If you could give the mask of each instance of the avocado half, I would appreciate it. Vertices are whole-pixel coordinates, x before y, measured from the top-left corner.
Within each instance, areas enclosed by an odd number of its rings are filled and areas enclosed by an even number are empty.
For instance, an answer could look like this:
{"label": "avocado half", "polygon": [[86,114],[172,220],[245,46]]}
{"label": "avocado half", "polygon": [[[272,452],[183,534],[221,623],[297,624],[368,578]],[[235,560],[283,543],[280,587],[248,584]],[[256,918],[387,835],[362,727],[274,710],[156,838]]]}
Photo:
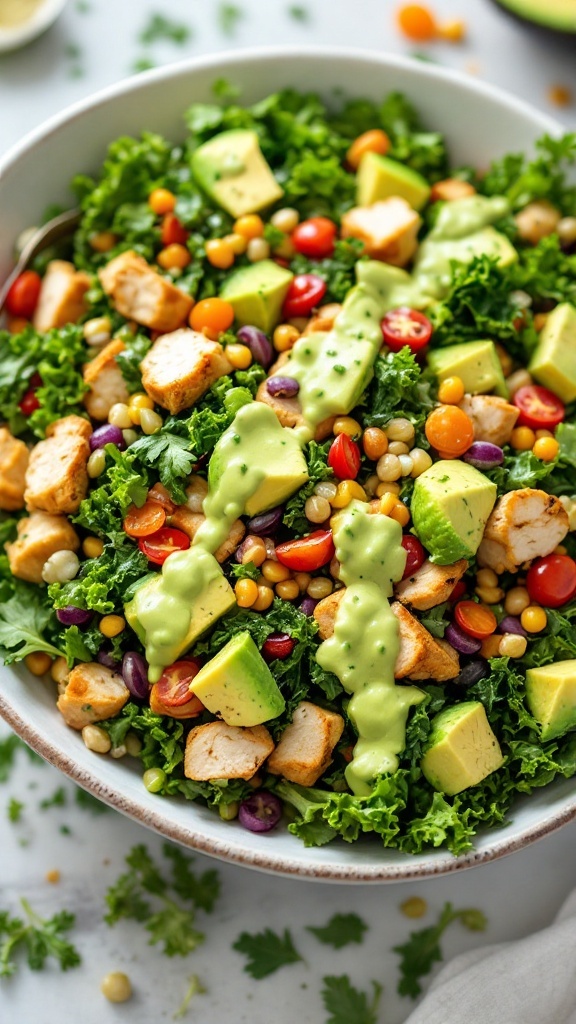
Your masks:
{"label": "avocado half", "polygon": [[576,0],[493,0],[497,5],[518,19],[531,25],[559,35],[576,35]]}

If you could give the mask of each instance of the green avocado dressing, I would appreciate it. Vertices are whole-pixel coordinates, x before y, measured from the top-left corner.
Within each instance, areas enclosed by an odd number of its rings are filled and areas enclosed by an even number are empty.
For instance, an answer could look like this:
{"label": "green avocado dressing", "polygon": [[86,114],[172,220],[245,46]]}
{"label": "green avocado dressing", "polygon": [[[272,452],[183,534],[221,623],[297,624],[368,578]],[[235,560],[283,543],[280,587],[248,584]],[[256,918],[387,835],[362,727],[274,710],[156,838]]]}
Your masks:
{"label": "green avocado dressing", "polygon": [[398,768],[398,754],[404,749],[406,722],[410,707],[419,703],[426,695],[417,687],[395,685],[394,668],[399,649],[398,625],[389,603],[394,582],[402,578],[407,555],[401,545],[402,531],[398,523],[386,516],[369,514],[366,504],[353,501],[337,517],[333,532],[341,578],[346,584],[346,589],[337,611],[333,636],[321,644],[317,653],[317,661],[321,666],[337,675],[346,691],[352,695],[347,712],[358,733],[353,758],[346,770],[346,781],[356,795],[368,795],[377,776]]}

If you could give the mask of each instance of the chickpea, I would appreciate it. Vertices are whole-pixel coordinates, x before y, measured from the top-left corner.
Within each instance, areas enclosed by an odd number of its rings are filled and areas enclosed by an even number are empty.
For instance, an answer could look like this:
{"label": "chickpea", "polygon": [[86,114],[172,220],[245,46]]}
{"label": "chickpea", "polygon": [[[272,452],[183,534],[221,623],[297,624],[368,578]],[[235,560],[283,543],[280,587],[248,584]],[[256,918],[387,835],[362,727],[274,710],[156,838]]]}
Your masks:
{"label": "chickpea", "polygon": [[376,471],[379,479],[383,482],[389,482],[397,480],[402,476],[402,469],[401,464],[397,456],[392,454],[385,454],[379,459],[376,467]]}
{"label": "chickpea", "polygon": [[408,419],[401,417],[390,420],[386,426],[386,435],[390,441],[400,441],[409,442],[413,440],[415,432],[414,426]]}
{"label": "chickpea", "polygon": [[388,451],[388,438],[385,432],[377,427],[370,427],[365,430],[362,440],[364,451],[367,457],[372,461],[376,461]]}
{"label": "chickpea", "polygon": [[322,599],[330,595],[333,590],[333,584],[331,580],[325,577],[316,577],[310,581],[306,591],[308,596],[316,600]]}
{"label": "chickpea", "polygon": [[546,200],[540,200],[530,203],[516,215],[515,219],[519,236],[523,240],[535,246],[543,238],[555,232],[561,217],[560,212],[550,203]]}
{"label": "chickpea", "polygon": [[103,995],[111,1002],[118,1003],[127,1001],[132,995],[132,986],[129,978],[124,972],[110,972],[101,980],[101,990]]}
{"label": "chickpea", "polygon": [[331,515],[331,506],[329,501],[324,497],[315,495],[310,497],[306,500],[304,510],[306,517],[311,523],[318,524],[323,523]]}

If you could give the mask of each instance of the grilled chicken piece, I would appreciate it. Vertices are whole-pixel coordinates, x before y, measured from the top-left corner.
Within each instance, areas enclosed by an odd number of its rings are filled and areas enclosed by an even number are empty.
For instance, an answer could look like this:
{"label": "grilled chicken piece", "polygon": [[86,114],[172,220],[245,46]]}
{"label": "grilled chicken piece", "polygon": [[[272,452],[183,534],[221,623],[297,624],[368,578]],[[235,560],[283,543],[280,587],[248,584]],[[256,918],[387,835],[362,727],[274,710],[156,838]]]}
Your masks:
{"label": "grilled chicken piece", "polygon": [[568,516],[559,499],[539,489],[525,488],[507,493],[498,500],[486,524],[483,539],[478,550],[477,557],[480,566],[492,568],[498,574],[508,571],[517,572],[519,568],[534,559],[551,553],[563,540],[569,529]]}
{"label": "grilled chicken piece", "polygon": [[274,749],[274,743],[268,730],[262,725],[249,728],[228,725],[220,721],[215,721],[191,729],[187,737],[184,762],[184,773],[187,778],[199,781],[238,778],[247,780],[251,779]]}
{"label": "grilled chicken piece", "polygon": [[268,760],[267,767],[270,772],[282,776],[288,780],[303,786],[313,786],[328,767],[331,762],[332,751],[342,735],[344,724],[343,718],[339,715],[321,708],[310,702],[302,701],[294,712],[292,721],[284,731],[275,749]]}

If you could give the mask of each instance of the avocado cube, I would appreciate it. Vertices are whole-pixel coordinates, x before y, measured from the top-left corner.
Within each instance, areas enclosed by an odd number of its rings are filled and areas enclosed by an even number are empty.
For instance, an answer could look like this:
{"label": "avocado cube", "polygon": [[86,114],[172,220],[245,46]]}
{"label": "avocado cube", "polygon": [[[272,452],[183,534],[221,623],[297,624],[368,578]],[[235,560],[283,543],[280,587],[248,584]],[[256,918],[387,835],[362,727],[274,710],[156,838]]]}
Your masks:
{"label": "avocado cube", "polygon": [[197,674],[190,686],[191,691],[198,697],[209,711],[220,716],[227,725],[249,727],[259,725],[279,716],[285,710],[285,701],[268,667],[250,634],[245,631],[234,636]]}
{"label": "avocado cube", "polygon": [[284,193],[274,176],[261,151],[257,134],[253,131],[240,129],[222,132],[202,145],[192,154],[191,165],[194,178],[215,201],[235,218],[261,210],[282,197]]}
{"label": "avocado cube", "polygon": [[469,701],[448,708],[433,718],[427,747],[420,764],[423,774],[431,785],[439,791],[451,796],[479,783],[503,764],[504,760],[498,741],[488,722],[484,707],[481,702]]}
{"label": "avocado cube", "polygon": [[397,161],[369,151],[362,158],[357,173],[357,205],[362,206],[370,206],[376,202],[393,196],[403,198],[417,211],[421,210],[428,200],[430,193],[430,187],[425,179],[417,172]]}
{"label": "avocado cube", "polygon": [[231,425],[218,440],[209,462],[208,475],[209,490],[215,492],[226,469],[235,458],[250,465],[252,472],[260,476],[261,482],[245,503],[244,514],[253,516],[281,504],[309,480],[307,464],[300,444],[293,430],[281,426],[273,410],[262,402],[242,406]]}
{"label": "avocado cube", "polygon": [[437,461],[417,478],[414,486],[411,509],[415,533],[429,553],[431,562],[442,565],[450,564],[462,558],[473,559],[482,539],[485,526],[496,500],[497,487],[482,472],[458,459]]}
{"label": "avocado cube", "polygon": [[280,321],[283,303],[294,276],[291,272],[270,260],[263,260],[240,269],[230,275],[225,281],[220,290],[220,296],[233,306],[236,318],[241,325],[254,325],[268,334]]}
{"label": "avocado cube", "polygon": [[531,713],[541,727],[541,739],[546,741],[556,738],[575,728],[576,728],[576,658],[538,667],[528,669],[526,673],[526,698]]}
{"label": "avocado cube", "polygon": [[[183,642],[173,645],[169,662],[175,661],[208,629],[215,624],[217,620],[237,604],[232,588],[220,570],[219,575],[211,580],[195,602],[189,630]],[[133,599],[123,608],[126,620],[144,645],[146,644],[146,634],[139,618],[139,608],[153,598],[160,585],[162,578],[160,574],[143,584],[136,592]]]}
{"label": "avocado cube", "polygon": [[451,376],[457,376],[462,379],[466,392],[472,394],[481,394],[495,391],[498,395],[507,398],[508,392],[503,373],[502,367],[493,342],[490,339],[453,345],[431,351],[428,356],[428,364],[440,382]]}
{"label": "avocado cube", "polygon": [[567,302],[558,305],[550,313],[539,336],[538,344],[528,367],[530,373],[538,382],[551,390],[566,403],[576,399],[576,307]]}

